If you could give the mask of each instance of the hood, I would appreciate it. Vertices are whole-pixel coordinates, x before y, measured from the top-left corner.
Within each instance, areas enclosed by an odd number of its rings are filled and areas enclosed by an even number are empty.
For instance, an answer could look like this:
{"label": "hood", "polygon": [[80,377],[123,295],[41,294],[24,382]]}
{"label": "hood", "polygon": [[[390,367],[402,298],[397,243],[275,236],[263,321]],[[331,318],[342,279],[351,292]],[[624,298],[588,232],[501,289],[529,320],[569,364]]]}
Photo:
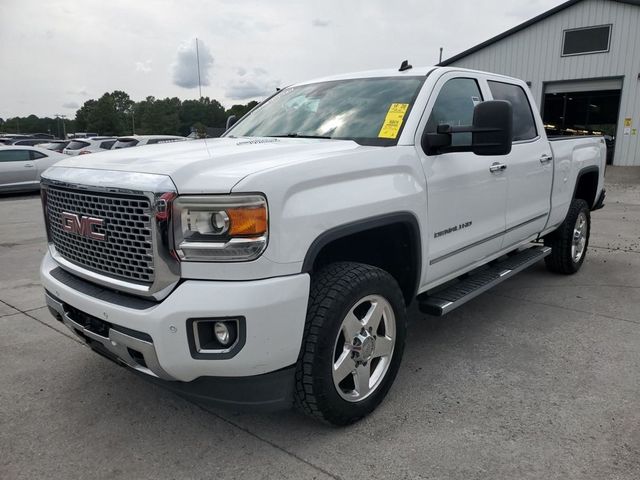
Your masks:
{"label": "hood", "polygon": [[172,179],[179,193],[229,193],[235,184],[247,176],[257,172],[293,162],[302,162],[337,154],[350,150],[376,148],[361,146],[351,140],[336,140],[289,138],[256,138],[224,138],[197,140],[128,148],[79,156],[61,161],[56,166],[64,167],[167,175]]}

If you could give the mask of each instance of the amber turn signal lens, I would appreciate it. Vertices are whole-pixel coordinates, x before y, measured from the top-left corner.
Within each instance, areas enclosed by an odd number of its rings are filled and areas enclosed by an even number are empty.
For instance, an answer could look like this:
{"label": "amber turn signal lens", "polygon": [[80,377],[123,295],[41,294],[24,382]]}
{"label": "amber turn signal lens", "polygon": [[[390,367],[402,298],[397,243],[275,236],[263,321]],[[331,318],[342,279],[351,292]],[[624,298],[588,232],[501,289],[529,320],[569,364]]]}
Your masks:
{"label": "amber turn signal lens", "polygon": [[267,230],[267,211],[265,206],[258,206],[256,207],[249,207],[229,208],[225,210],[230,220],[230,228],[228,232],[229,236],[257,236],[265,234]]}

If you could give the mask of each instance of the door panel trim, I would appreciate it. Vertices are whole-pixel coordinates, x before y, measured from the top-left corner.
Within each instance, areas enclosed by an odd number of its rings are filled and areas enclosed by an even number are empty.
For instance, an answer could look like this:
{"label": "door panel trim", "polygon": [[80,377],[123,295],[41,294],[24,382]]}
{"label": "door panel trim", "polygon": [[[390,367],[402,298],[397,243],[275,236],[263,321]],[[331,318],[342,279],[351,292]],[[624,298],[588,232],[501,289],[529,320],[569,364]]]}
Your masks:
{"label": "door panel trim", "polygon": [[498,233],[492,235],[486,238],[477,241],[434,259],[430,260],[429,264],[433,265],[472,248],[500,237],[519,228],[548,216],[549,212],[544,213],[518,224]]}

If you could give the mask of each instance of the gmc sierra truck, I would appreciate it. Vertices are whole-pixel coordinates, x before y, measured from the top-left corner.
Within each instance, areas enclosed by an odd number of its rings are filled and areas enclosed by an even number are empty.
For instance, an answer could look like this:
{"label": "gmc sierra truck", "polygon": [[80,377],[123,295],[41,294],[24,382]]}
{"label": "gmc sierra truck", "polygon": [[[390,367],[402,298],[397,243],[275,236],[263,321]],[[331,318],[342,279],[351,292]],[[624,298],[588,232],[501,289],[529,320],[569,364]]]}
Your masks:
{"label": "gmc sierra truck", "polygon": [[225,406],[273,409],[295,405],[307,414],[337,425],[349,424],[372,412],[389,391],[401,363],[407,331],[407,307],[413,300],[427,314],[443,315],[542,259],[553,273],[574,274],[580,269],[588,248],[591,211],[604,205],[605,139],[588,137],[549,140],[529,89],[523,81],[489,73],[452,68],[412,68],[404,63],[401,69],[348,74],[297,84],[280,90],[239,120],[220,138],[119,150],[64,160],[42,174],[42,197],[49,249],[40,267],[50,312],[103,355],[179,393]]}

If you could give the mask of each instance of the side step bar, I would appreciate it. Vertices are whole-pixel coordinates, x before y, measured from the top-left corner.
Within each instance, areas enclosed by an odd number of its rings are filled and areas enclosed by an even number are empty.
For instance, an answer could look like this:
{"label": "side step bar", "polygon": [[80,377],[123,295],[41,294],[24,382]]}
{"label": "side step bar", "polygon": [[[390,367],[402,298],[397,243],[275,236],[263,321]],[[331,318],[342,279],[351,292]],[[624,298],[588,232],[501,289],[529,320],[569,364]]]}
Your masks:
{"label": "side step bar", "polygon": [[503,260],[491,263],[488,267],[482,267],[462,277],[453,284],[433,293],[429,292],[418,297],[420,311],[424,313],[437,316],[445,315],[455,309],[514,275],[536,263],[551,253],[551,248],[543,246],[534,246],[507,257]]}

